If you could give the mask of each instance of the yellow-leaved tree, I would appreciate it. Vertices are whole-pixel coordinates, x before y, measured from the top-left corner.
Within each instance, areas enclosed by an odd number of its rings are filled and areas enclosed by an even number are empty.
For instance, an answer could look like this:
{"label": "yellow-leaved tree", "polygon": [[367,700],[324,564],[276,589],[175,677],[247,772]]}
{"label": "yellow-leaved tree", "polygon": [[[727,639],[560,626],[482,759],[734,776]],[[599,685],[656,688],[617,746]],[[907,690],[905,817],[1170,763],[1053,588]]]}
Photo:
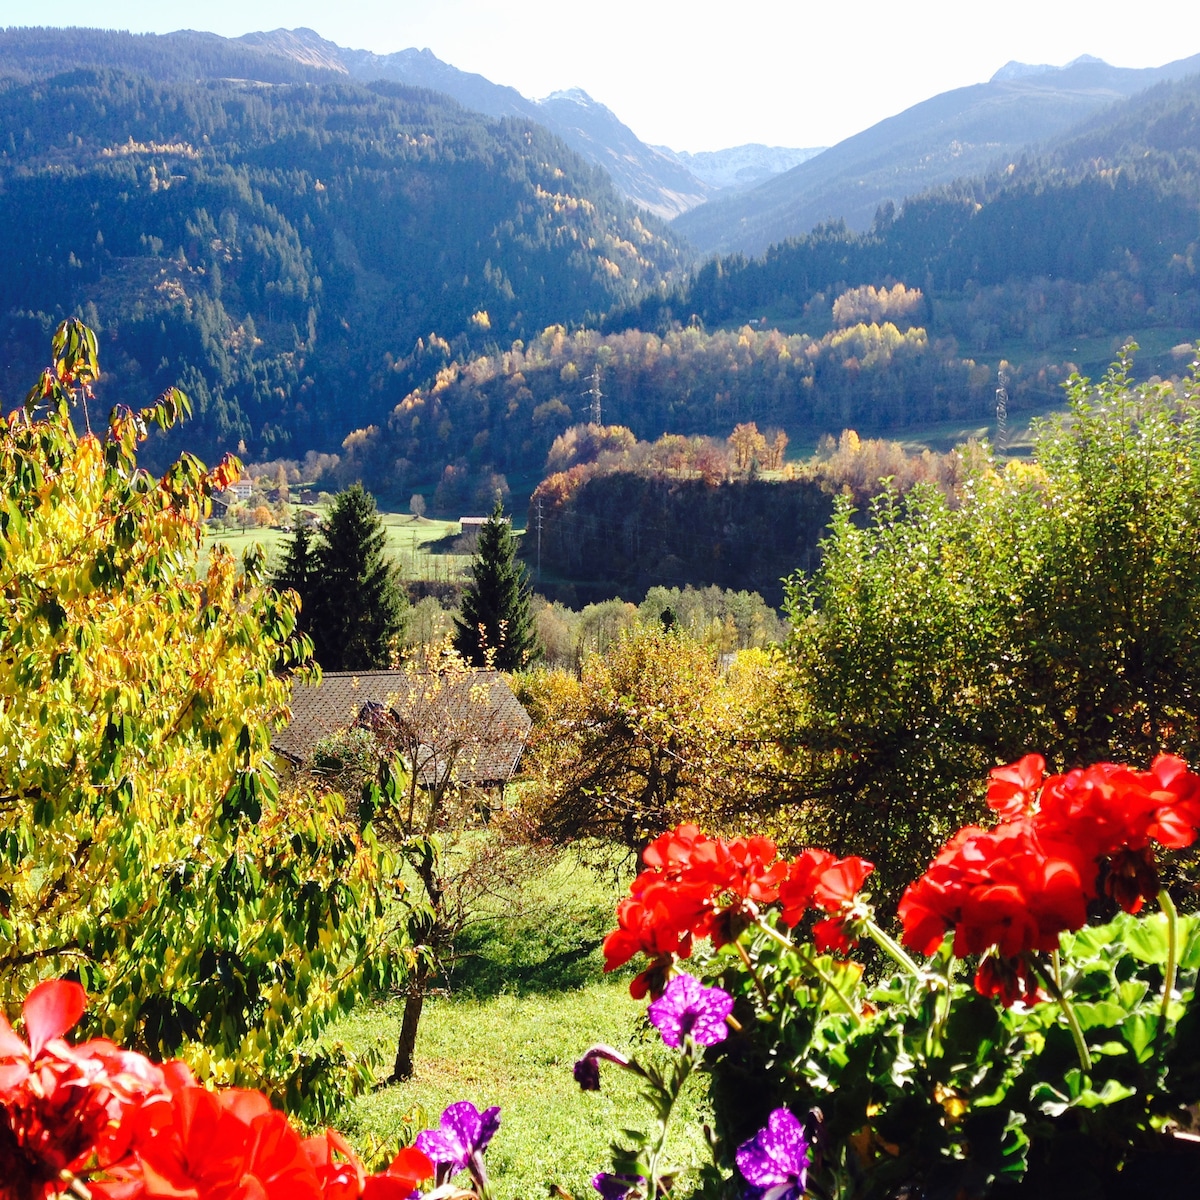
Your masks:
{"label": "yellow-leaved tree", "polygon": [[[265,586],[261,555],[248,555],[240,566],[220,548],[198,569],[202,522],[212,496],[237,477],[235,459],[209,470],[186,454],[159,479],[136,467],[136,451],[152,422],[167,427],[186,412],[187,398],[173,390],[142,411],[115,411],[102,434],[93,433],[87,404],[98,369],[94,334],[70,320],[55,334],[52,363],[20,409],[0,424],[0,997],[10,1012],[39,979],[76,977],[92,995],[89,1032],[166,1057],[181,1056],[214,1082],[263,1086],[292,1109],[323,1117],[339,1092],[370,1078],[364,1065],[337,1051],[312,1049],[323,1026],[366,988],[387,982],[391,958],[380,953],[389,865],[371,839],[345,824],[339,797],[296,803],[281,799],[269,763],[270,728],[287,714],[290,673],[307,667],[310,648],[295,632],[295,596]],[[81,415],[88,431],[78,434],[72,418]]]}

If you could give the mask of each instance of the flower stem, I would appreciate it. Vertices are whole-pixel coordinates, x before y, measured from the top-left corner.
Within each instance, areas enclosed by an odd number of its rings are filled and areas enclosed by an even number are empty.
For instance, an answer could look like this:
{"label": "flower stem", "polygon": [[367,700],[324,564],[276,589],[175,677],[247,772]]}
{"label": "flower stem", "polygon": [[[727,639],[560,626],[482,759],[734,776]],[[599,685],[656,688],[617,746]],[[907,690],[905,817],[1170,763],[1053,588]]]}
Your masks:
{"label": "flower stem", "polygon": [[665,1151],[670,1124],[678,1100],[695,1064],[696,1047],[689,1037],[687,1051],[683,1057],[670,1086],[664,1090],[668,1100],[660,1119],[657,1141],[653,1148],[647,1165],[648,1169],[647,1194],[648,1200],[657,1200],[661,1192],[665,1193],[666,1189],[661,1186],[659,1174],[660,1163]]}
{"label": "flower stem", "polygon": [[738,939],[734,944],[735,948],[755,985],[764,1004],[769,1004],[769,996],[763,983],[752,962],[746,949]]}
{"label": "flower stem", "polygon": [[1091,1057],[1076,1012],[1062,989],[1060,957],[1059,950],[1054,950],[1051,955],[1053,978],[1051,986],[1052,994],[1064,1015],[1074,1040],[1081,1067],[1086,1074],[1090,1072],[1092,1065]]}
{"label": "flower stem", "polygon": [[1169,1015],[1169,1007],[1175,986],[1178,963],[1178,917],[1176,908],[1165,886],[1158,894],[1158,900],[1161,911],[1165,914],[1167,922],[1168,954],[1165,968],[1161,1011],[1164,1027]]}
{"label": "flower stem", "polygon": [[805,946],[806,954],[796,944],[766,923],[760,920],[757,925],[781,946],[796,953],[807,968],[829,989],[850,1015],[856,1025],[861,1026],[863,1022],[860,1014],[850,1003],[833,978],[820,967],[812,956],[810,947]]}
{"label": "flower stem", "polygon": [[922,974],[921,970],[913,959],[907,953],[898,942],[889,935],[873,920],[867,920],[865,924],[865,929],[880,948],[902,967],[917,978],[921,978]]}

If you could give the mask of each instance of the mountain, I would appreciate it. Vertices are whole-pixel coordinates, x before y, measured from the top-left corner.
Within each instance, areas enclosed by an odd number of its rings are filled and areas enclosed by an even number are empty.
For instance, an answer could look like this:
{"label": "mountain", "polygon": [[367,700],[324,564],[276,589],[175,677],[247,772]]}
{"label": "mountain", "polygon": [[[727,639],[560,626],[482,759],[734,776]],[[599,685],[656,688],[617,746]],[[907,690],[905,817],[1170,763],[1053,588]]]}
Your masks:
{"label": "mountain", "polygon": [[1082,59],[1059,69],[1023,68],[1011,63],[988,82],[940,94],[843,141],[806,162],[746,192],[729,197],[718,197],[676,218],[673,226],[701,252],[759,254],[770,244],[807,233],[822,222],[842,220],[853,230],[867,230],[880,208],[956,179],[980,174],[1032,144],[1052,138],[1109,105],[1161,81],[1181,78],[1200,69],[1200,54],[1159,68],[1136,70],[1113,67],[1094,59]]}
{"label": "mountain", "polygon": [[75,68],[119,68],[164,82],[190,82],[200,79],[239,79],[270,83],[333,82],[343,72],[316,66],[297,57],[288,58],[209,33],[185,30],[163,35],[80,28],[12,28],[0,28],[0,77],[29,82]]}
{"label": "mountain", "polygon": [[1021,154],[990,175],[961,179],[910,198],[860,233],[838,222],[777,244],[755,259],[736,253],[706,262],[672,297],[647,297],[632,312],[610,315],[605,330],[667,330],[681,321],[709,328],[787,321],[786,328],[813,336],[849,336],[858,322],[919,320],[933,341],[989,364],[1006,358],[1027,364],[1072,362],[1103,369],[1122,342],[1133,335],[1151,350],[1139,359],[1140,368],[1167,374],[1187,365],[1200,327],[1200,73],[1153,87],[1098,113],[1050,143]]}
{"label": "mountain", "polygon": [[[49,333],[63,316],[77,312],[100,331],[103,362],[101,404],[139,404],[173,383],[185,387],[196,413],[160,454],[186,447],[206,458],[239,446],[256,458],[338,449],[348,431],[374,423],[415,386],[435,386],[436,375],[455,354],[493,353],[559,322],[591,322],[615,303],[664,287],[684,263],[680,247],[664,225],[621,199],[607,178],[538,124],[471,113],[446,96],[381,81],[366,87],[321,65],[308,63],[309,81],[287,81],[294,65],[243,46],[191,35],[153,40],[73,30],[0,36],[0,72],[37,52],[53,62],[121,55],[187,78],[166,82],[111,68],[81,68],[31,82],[0,77],[0,220],[7,246],[0,260],[0,394],[10,406],[21,397],[46,357]],[[248,70],[250,78],[197,78],[197,73]],[[269,86],[259,81],[264,65],[279,65],[279,78]],[[481,469],[490,462],[483,442],[474,448]]]}
{"label": "mountain", "polygon": [[757,142],[715,151],[690,153],[683,151],[676,152],[663,147],[655,148],[679,161],[695,176],[710,187],[718,189],[743,189],[755,186],[769,178],[781,174],[821,153],[825,147],[807,148],[768,147]]}
{"label": "mountain", "polygon": [[556,92],[536,102],[543,123],[585,158],[607,170],[619,189],[631,200],[668,219],[705,201],[715,190],[676,159],[643,143],[605,106],[593,100],[579,88]]}
{"label": "mountain", "polygon": [[579,89],[556,92],[542,100],[529,100],[513,88],[496,84],[477,74],[462,71],[438,59],[430,50],[409,49],[385,55],[342,48],[308,29],[282,30],[249,34],[236,40],[259,51],[290,60],[341,71],[362,82],[382,79],[442,92],[468,108],[495,117],[515,116],[544,125],[590,162],[606,169],[623,195],[667,220],[706,200],[713,190],[674,158],[644,143],[607,108]]}

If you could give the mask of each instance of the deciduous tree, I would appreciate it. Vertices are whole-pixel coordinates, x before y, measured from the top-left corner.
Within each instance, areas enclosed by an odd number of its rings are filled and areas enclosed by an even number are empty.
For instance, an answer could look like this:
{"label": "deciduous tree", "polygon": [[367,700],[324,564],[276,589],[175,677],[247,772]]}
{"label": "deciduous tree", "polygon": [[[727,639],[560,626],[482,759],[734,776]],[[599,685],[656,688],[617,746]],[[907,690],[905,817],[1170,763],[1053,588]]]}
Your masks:
{"label": "deciduous tree", "polygon": [[815,578],[791,582],[791,680],[778,697],[776,734],[792,751],[791,783],[779,795],[806,824],[806,835],[842,853],[860,850],[876,860],[883,888],[922,868],[941,840],[980,811],[975,779],[995,765],[1036,749],[1058,770],[1097,760],[1145,761],[1162,750],[1193,759],[1200,753],[1200,381],[1134,386],[1126,353],[1101,382],[1074,377],[1068,391],[1072,411],[1040,426],[1033,463],[998,464],[975,454],[954,504],[930,483],[901,498],[893,492],[873,503],[865,526],[843,501]]}
{"label": "deciduous tree", "polygon": [[269,760],[270,727],[287,714],[290,674],[308,663],[308,645],[295,634],[294,601],[265,586],[261,555],[249,553],[240,568],[220,546],[198,572],[201,525],[212,495],[236,479],[237,463],[227,459],[211,471],[186,454],[158,480],[137,467],[136,452],[150,422],[169,427],[188,404],[175,390],[146,410],[115,410],[102,436],[76,433],[71,416],[98,374],[94,335],[71,320],[55,336],[53,361],[25,403],[0,425],[0,809],[0,999],[11,1008],[38,980],[73,974],[94,997],[91,1033],[187,1060],[215,1082],[259,1084],[318,1117],[361,1071],[330,1089],[329,1072],[345,1061],[335,1051],[313,1058],[307,1047],[333,1014],[391,975],[388,957],[379,953],[383,933],[379,859],[373,848],[341,824],[339,801],[280,798]]}

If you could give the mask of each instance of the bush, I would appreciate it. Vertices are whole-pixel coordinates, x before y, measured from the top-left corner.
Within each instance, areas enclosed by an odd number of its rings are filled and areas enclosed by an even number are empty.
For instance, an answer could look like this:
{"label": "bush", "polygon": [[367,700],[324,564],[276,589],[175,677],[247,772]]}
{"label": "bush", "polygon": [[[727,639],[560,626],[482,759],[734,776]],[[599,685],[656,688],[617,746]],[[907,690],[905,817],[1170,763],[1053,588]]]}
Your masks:
{"label": "bush", "polygon": [[877,498],[863,521],[842,501],[815,577],[790,583],[789,675],[775,701],[775,735],[792,754],[780,800],[812,839],[843,853],[876,853],[882,887],[894,894],[952,829],[981,811],[977,780],[992,766],[1035,746],[1059,769],[1101,758],[1143,758],[1162,749],[1193,758],[1200,749],[1200,384],[1196,375],[1180,384],[1131,385],[1128,351],[1098,385],[1074,376],[1069,386],[1070,412],[1039,427],[1033,464],[975,459],[953,503],[932,485]]}

